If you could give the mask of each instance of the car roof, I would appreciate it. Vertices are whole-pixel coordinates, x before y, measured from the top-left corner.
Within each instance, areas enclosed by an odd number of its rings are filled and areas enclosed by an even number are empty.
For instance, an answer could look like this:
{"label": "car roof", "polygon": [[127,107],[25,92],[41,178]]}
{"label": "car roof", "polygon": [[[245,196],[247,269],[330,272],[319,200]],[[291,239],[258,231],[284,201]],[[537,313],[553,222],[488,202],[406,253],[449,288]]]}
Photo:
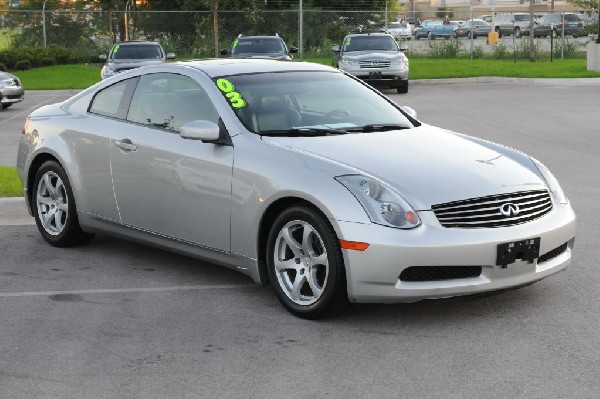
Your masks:
{"label": "car roof", "polygon": [[357,33],[349,34],[345,37],[355,37],[374,36],[386,36],[390,37],[392,36],[387,33],[383,32],[368,32],[364,33]]}
{"label": "car roof", "polygon": [[152,41],[125,41],[123,42],[115,43],[115,47],[117,45],[121,46],[136,45],[147,45],[160,46],[160,43]]}
{"label": "car roof", "polygon": [[220,59],[196,60],[176,62],[168,65],[178,66],[178,65],[197,69],[204,72],[211,78],[230,75],[270,72],[299,71],[317,71],[340,72],[336,69],[324,65],[306,62],[285,62],[276,60],[262,59],[234,59],[224,58]]}

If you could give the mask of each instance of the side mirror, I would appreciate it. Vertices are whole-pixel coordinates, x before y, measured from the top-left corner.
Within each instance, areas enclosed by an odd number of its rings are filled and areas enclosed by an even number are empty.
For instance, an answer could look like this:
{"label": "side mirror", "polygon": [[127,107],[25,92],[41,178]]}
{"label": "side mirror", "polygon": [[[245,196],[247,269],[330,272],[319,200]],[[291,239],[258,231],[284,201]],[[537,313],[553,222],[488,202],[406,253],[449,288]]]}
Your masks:
{"label": "side mirror", "polygon": [[227,145],[231,145],[231,140],[221,120],[218,126],[213,122],[205,120],[195,120],[182,125],[180,128],[180,136],[185,139],[194,140],[199,140],[205,143],[210,143]]}
{"label": "side mirror", "polygon": [[339,53],[340,51],[340,46],[338,45],[334,45],[336,46],[331,47],[331,50],[336,53]]}
{"label": "side mirror", "polygon": [[298,48],[294,47],[289,47],[289,53],[296,53],[298,52]]}
{"label": "side mirror", "polygon": [[220,51],[220,55],[227,56],[228,54],[228,50],[226,49],[221,49]]}
{"label": "side mirror", "polygon": [[107,61],[108,57],[107,54],[102,54],[100,55],[99,56],[99,60],[102,61]]}
{"label": "side mirror", "polygon": [[409,49],[408,45],[404,43],[399,46],[399,47],[402,52],[408,51]]}
{"label": "side mirror", "polygon": [[175,59],[176,56],[175,53],[167,53],[166,55],[166,59]]}
{"label": "side mirror", "polygon": [[407,113],[408,115],[414,119],[417,119],[417,113],[413,108],[406,106],[401,106],[401,109]]}

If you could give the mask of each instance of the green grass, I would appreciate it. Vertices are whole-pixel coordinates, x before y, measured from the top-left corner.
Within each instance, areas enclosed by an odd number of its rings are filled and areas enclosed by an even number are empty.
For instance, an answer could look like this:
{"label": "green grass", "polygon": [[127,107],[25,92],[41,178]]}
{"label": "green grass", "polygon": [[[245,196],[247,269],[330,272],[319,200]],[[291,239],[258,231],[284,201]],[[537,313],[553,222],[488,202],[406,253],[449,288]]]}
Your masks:
{"label": "green grass", "polygon": [[54,66],[35,68],[29,70],[12,72],[20,78],[26,90],[49,90],[72,89],[84,89],[100,81],[101,80],[100,73],[101,67],[84,65],[62,65],[58,66]]}
{"label": "green grass", "polygon": [[23,188],[18,177],[15,167],[3,166],[0,165],[0,197],[17,197],[23,195]]}
{"label": "green grass", "polygon": [[[570,59],[549,61],[549,59],[532,63],[524,60],[519,60],[515,63],[511,60],[475,59],[438,59],[410,58],[410,79],[432,79],[478,77],[487,76],[527,78],[581,78],[600,77],[600,72],[594,71],[587,71],[586,59]],[[331,58],[305,58],[304,61],[316,62],[326,65],[331,65]]]}

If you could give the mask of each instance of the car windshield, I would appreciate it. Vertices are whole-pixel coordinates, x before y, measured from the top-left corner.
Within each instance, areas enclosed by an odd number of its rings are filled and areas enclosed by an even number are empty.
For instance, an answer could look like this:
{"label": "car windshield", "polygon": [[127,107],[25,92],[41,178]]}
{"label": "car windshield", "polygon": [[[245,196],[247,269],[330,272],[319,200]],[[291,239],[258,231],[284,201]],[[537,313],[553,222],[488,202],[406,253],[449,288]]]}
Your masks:
{"label": "car windshield", "polygon": [[515,15],[514,18],[515,21],[530,21],[530,16],[526,14],[522,15]]}
{"label": "car windshield", "polygon": [[151,45],[115,45],[112,51],[112,59],[162,59],[162,52],[159,46]]}
{"label": "car windshield", "polygon": [[347,37],[344,43],[343,51],[347,52],[375,50],[390,51],[398,51],[398,47],[394,39],[390,36],[359,36]]}
{"label": "car windshield", "polygon": [[580,19],[581,18],[577,15],[573,14],[564,14],[564,20],[569,21],[579,21]]}
{"label": "car windshield", "polygon": [[233,42],[231,53],[232,55],[255,54],[264,54],[266,53],[271,54],[275,53],[278,54],[282,54],[286,52],[285,47],[281,39],[275,38],[251,38],[247,39],[237,39]]}
{"label": "car windshield", "polygon": [[226,76],[215,79],[215,83],[225,97],[240,120],[250,132],[265,135],[308,136],[403,129],[413,127],[407,117],[394,105],[385,98],[363,84],[340,73],[334,72],[319,71],[309,72],[264,73]]}

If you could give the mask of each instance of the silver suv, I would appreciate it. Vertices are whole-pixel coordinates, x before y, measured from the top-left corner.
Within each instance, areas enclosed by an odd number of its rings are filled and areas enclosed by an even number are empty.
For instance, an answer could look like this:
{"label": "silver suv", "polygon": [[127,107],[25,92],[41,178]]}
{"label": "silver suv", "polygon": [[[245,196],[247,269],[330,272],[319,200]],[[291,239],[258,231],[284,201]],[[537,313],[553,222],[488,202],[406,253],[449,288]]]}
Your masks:
{"label": "silver suv", "polygon": [[523,35],[529,35],[530,29],[530,15],[526,13],[511,13],[507,14],[496,14],[495,21],[496,26],[495,31],[499,34],[499,38],[505,35],[510,35],[514,34],[517,39]]}
{"label": "silver suv", "polygon": [[99,59],[106,62],[101,71],[101,78],[105,79],[123,71],[147,65],[157,64],[166,62],[166,60],[175,58],[175,53],[166,53],[158,42],[140,41],[129,41],[119,43],[114,45],[108,55],[104,54],[100,55]]}
{"label": "silver suv", "polygon": [[405,45],[399,46],[392,36],[386,33],[363,33],[361,34],[350,34],[345,37],[342,45],[331,47],[335,55],[333,65],[341,70],[351,74],[374,86],[380,86],[392,88],[396,88],[398,93],[408,93],[408,85],[409,63],[403,52],[409,48]]}

